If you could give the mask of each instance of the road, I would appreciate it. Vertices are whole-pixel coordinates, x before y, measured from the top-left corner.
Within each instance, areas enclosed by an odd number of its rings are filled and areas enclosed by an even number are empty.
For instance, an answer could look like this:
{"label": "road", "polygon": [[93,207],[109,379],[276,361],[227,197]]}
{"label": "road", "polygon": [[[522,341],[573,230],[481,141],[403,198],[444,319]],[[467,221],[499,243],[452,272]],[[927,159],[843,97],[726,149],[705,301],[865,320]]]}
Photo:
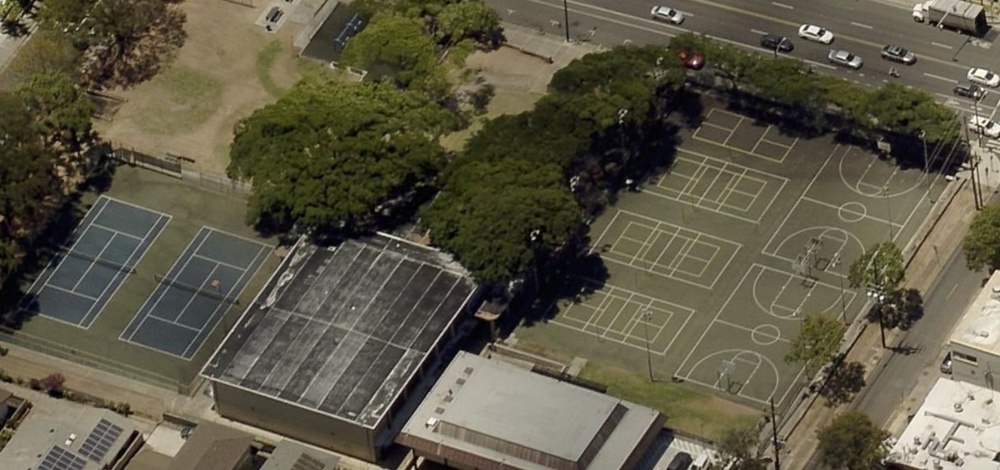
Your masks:
{"label": "road", "polygon": [[[914,22],[909,9],[866,0],[783,0],[779,2],[764,0],[663,0],[686,15],[686,21],[678,27],[651,20],[648,12],[654,3],[647,0],[567,0],[571,39],[595,42],[608,47],[625,43],[666,45],[671,37],[686,31],[693,31],[765,53],[773,53],[759,47],[759,36],[766,32],[788,36],[794,41],[795,50],[789,55],[809,62],[820,72],[833,74],[865,85],[876,86],[895,80],[930,92],[941,102],[960,112],[995,117],[1000,107],[1000,92],[990,93],[975,109],[971,101],[953,96],[952,89],[957,83],[964,83],[967,69],[974,66],[1000,71],[1000,56],[992,50],[997,32],[988,33],[986,40],[974,39],[958,33]],[[548,35],[563,37],[564,12],[562,0],[486,0],[500,13],[504,21],[532,28]],[[818,23],[837,35],[832,47],[847,49],[862,57],[867,64],[860,70],[856,71],[830,66],[826,59],[830,46],[807,42],[797,37],[797,26],[808,21]],[[888,77],[890,64],[879,57],[880,50],[887,43],[900,44],[916,53],[919,61],[911,66],[896,65],[903,75],[898,80]]]}

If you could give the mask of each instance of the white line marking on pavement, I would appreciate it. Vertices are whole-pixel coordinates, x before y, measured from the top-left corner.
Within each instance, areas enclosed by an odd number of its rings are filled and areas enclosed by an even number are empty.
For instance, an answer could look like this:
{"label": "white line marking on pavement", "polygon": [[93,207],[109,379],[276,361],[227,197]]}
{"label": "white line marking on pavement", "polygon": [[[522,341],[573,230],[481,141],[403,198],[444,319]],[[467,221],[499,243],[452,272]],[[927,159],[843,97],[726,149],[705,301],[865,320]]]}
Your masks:
{"label": "white line marking on pavement", "polygon": [[874,27],[869,25],[855,22],[850,22],[851,25],[867,29],[874,29]]}
{"label": "white line marking on pavement", "polygon": [[953,47],[949,45],[939,43],[935,42],[931,42],[932,45],[943,48],[948,49],[953,49]]}
{"label": "white line marking on pavement", "polygon": [[924,76],[944,81],[952,84],[956,84],[959,82],[958,81],[950,78],[944,77],[937,75],[927,73],[923,73]]}
{"label": "white line marking on pavement", "polygon": [[789,5],[776,2],[772,2],[772,6],[773,5],[780,8],[791,9],[789,10],[794,9],[794,6]]}
{"label": "white line marking on pavement", "polygon": [[755,34],[762,35],[767,34],[767,32],[754,29],[751,29],[751,32]]}

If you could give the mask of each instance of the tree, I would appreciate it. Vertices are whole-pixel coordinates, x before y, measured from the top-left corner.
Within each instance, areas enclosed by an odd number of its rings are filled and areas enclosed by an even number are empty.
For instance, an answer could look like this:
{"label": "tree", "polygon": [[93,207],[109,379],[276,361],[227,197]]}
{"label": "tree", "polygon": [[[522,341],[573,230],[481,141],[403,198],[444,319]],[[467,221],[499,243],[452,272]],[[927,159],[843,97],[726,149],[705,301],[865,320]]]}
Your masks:
{"label": "tree", "polygon": [[992,271],[1000,268],[1000,205],[988,205],[975,215],[963,242],[963,249],[969,270],[977,271],[988,269]]}
{"label": "tree", "polygon": [[455,163],[460,166],[451,173],[437,198],[421,215],[422,226],[430,230],[434,244],[452,253],[481,282],[504,282],[512,280],[530,271],[548,255],[565,246],[579,228],[581,222],[579,209],[563,180],[560,168],[550,164],[540,165],[518,159],[503,159],[496,162],[474,161]]}
{"label": "tree", "polygon": [[84,82],[88,87],[97,89],[132,86],[152,78],[173,59],[187,37],[183,28],[186,18],[185,14],[173,5],[181,0],[49,0],[41,4],[39,15],[41,23],[51,30],[66,32],[85,50],[82,69]]}
{"label": "tree", "polygon": [[71,39],[63,33],[46,29],[37,30],[30,41],[25,42],[18,54],[12,60],[11,69],[18,78],[25,80],[34,75],[52,72],[60,72],[74,77],[77,72],[80,59],[80,51],[74,47]]}
{"label": "tree", "polygon": [[860,470],[869,470],[876,467],[886,457],[886,451],[882,444],[891,434],[875,425],[865,413],[853,411],[847,411],[837,417],[827,426],[818,432],[819,448],[823,462],[828,466],[835,469]]}
{"label": "tree", "polygon": [[367,70],[371,73],[393,77],[403,87],[423,91],[434,100],[443,99],[450,91],[451,85],[447,78],[447,69],[437,62],[436,46],[430,36],[424,34],[423,20],[397,14],[381,13],[374,16],[365,29],[360,32],[347,43],[340,60],[345,64]]}
{"label": "tree", "polygon": [[376,227],[379,219],[412,203],[413,191],[429,183],[439,169],[443,151],[436,141],[438,136],[454,123],[448,112],[417,93],[400,90],[387,83],[342,83],[315,80],[300,82],[276,103],[259,109],[236,125],[234,141],[230,150],[231,162],[226,172],[234,179],[252,181],[253,192],[249,201],[248,219],[265,229],[284,230],[296,225],[302,228],[365,230]]}
{"label": "tree", "polygon": [[885,294],[890,294],[898,290],[905,277],[905,266],[902,254],[898,246],[892,242],[882,242],[873,246],[851,264],[849,268],[848,278],[850,287],[855,288],[871,288],[876,289]]}
{"label": "tree", "polygon": [[435,32],[439,43],[451,46],[470,38],[480,45],[491,49],[497,47],[503,40],[503,31],[497,11],[481,0],[465,0],[460,2],[450,3],[442,8],[436,19],[438,27]]}
{"label": "tree", "polygon": [[67,150],[76,150],[91,137],[93,108],[91,102],[84,92],[77,86],[69,76],[62,72],[47,72],[34,76],[16,91],[34,117],[36,123],[45,136],[48,145],[60,145]]}
{"label": "tree", "polygon": [[799,363],[805,367],[807,375],[811,376],[834,357],[838,350],[846,329],[842,322],[827,313],[808,314],[804,319],[799,334],[792,342],[790,349],[785,358],[786,363]]}
{"label": "tree", "polygon": [[41,380],[40,385],[44,391],[46,391],[50,396],[58,397],[62,396],[64,389],[65,377],[59,373],[52,373]]}
{"label": "tree", "polygon": [[756,426],[750,424],[728,429],[722,435],[717,444],[718,452],[722,458],[721,467],[731,470],[766,470],[768,466],[766,461],[761,456],[759,450],[759,434]]}
{"label": "tree", "polygon": [[912,136],[916,136],[922,133],[929,142],[951,142],[958,139],[961,126],[955,126],[956,115],[951,109],[937,102],[933,96],[924,91],[892,82],[867,93],[866,112],[872,122],[872,126],[892,132]]}
{"label": "tree", "polygon": [[881,318],[883,327],[892,328],[898,328],[902,330],[908,330],[918,320],[923,316],[923,301],[922,296],[918,290],[910,288],[903,288],[896,291],[886,294],[886,299],[872,307],[868,314],[867,319],[872,322],[877,322]]}

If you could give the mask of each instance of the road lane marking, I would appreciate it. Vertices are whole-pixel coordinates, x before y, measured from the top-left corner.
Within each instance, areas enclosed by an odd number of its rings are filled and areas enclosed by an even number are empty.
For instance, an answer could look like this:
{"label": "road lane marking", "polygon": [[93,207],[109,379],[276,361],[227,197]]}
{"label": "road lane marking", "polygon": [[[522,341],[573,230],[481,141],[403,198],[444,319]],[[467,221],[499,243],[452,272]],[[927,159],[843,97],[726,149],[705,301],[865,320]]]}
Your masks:
{"label": "road lane marking", "polygon": [[940,80],[947,82],[951,84],[956,84],[959,82],[956,80],[951,78],[943,77],[938,75],[926,73],[923,73],[924,76]]}
{"label": "road lane marking", "polygon": [[956,283],[951,289],[946,296],[945,299],[946,300],[950,299],[957,289],[958,288],[958,284]]}
{"label": "road lane marking", "polygon": [[754,29],[751,29],[750,31],[755,34],[761,35],[768,34],[767,32]]}
{"label": "road lane marking", "polygon": [[789,5],[780,3],[778,2],[771,2],[773,6],[775,6],[781,8],[792,10],[794,9],[794,6]]}
{"label": "road lane marking", "polygon": [[931,42],[931,46],[932,45],[942,48],[949,49],[949,50],[954,49],[952,46],[935,42]]}
{"label": "road lane marking", "polygon": [[851,22],[850,24],[854,26],[863,28],[871,30],[875,28],[874,27],[869,25],[855,22]]}

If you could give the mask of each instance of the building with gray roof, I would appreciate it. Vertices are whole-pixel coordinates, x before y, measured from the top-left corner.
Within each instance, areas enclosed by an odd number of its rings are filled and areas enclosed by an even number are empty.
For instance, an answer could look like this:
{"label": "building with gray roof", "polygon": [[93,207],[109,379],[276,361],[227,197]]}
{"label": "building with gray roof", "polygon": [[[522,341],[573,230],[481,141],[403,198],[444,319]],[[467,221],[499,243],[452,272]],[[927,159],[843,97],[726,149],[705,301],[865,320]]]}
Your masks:
{"label": "building with gray roof", "polygon": [[459,353],[411,417],[397,438],[397,442],[414,450],[418,456],[458,469],[512,469],[535,470],[551,469],[570,470],[595,469],[606,470],[635,468],[665,423],[665,417],[655,410],[535,373],[517,366],[466,353]]}
{"label": "building with gray roof", "polygon": [[360,240],[347,240],[334,247],[322,247],[299,240],[203,369],[202,375],[212,382],[217,409],[221,415],[324,448],[330,449],[370,461],[378,460],[382,449],[392,444],[391,423],[401,426],[407,416],[400,416],[407,398],[428,366],[434,362],[445,340],[456,336],[459,319],[472,319],[479,290],[460,267],[436,250],[383,234]]}
{"label": "building with gray roof", "polygon": [[226,426],[208,421],[203,421],[196,426],[169,466],[169,470],[252,470],[253,442],[253,437],[245,432]]}
{"label": "building with gray roof", "polygon": [[0,453],[0,466],[5,470],[102,470],[123,468],[143,444],[142,436],[128,419],[108,410],[79,406],[65,408],[59,415],[32,411],[18,427],[10,440]]}
{"label": "building with gray roof", "polygon": [[260,470],[339,470],[338,464],[340,460],[336,455],[313,448],[288,439],[279,442]]}

